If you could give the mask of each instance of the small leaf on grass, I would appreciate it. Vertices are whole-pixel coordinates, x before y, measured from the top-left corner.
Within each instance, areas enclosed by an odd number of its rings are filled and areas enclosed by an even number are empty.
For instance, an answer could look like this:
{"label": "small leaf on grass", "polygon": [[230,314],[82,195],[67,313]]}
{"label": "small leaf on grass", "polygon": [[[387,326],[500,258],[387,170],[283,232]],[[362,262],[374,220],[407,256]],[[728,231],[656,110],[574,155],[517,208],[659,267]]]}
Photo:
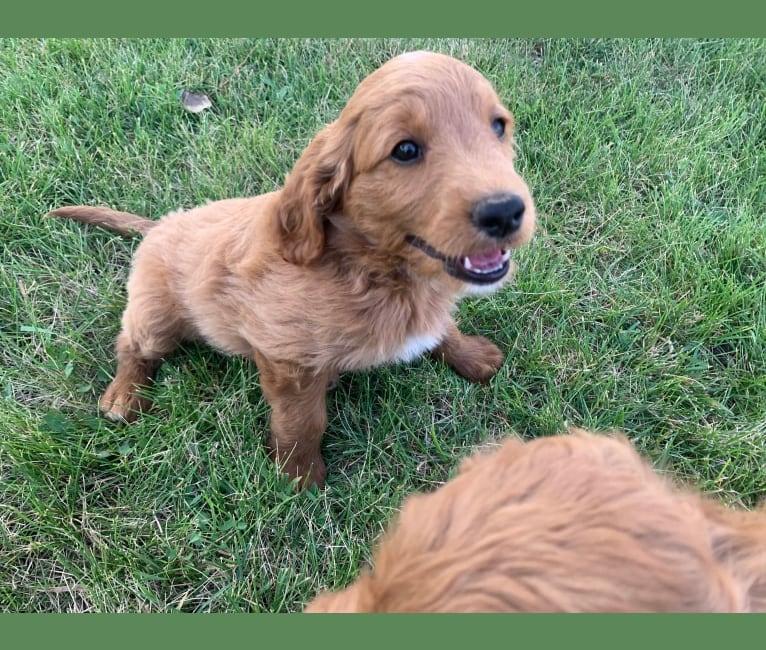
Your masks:
{"label": "small leaf on grass", "polygon": [[193,113],[199,113],[212,106],[210,99],[204,93],[195,93],[185,90],[183,90],[181,94],[181,105],[187,110]]}
{"label": "small leaf on grass", "polygon": [[28,325],[22,325],[19,327],[19,331],[27,333],[33,333],[42,334],[48,336],[53,334],[52,330]]}
{"label": "small leaf on grass", "polygon": [[246,522],[239,520],[239,521],[233,518],[229,518],[228,520],[224,522],[221,526],[221,530],[228,531],[234,529],[241,531],[246,530],[247,526]]}
{"label": "small leaf on grass", "polygon": [[56,434],[65,434],[69,429],[70,423],[64,415],[58,411],[54,410],[49,410],[43,418],[42,422],[48,432]]}

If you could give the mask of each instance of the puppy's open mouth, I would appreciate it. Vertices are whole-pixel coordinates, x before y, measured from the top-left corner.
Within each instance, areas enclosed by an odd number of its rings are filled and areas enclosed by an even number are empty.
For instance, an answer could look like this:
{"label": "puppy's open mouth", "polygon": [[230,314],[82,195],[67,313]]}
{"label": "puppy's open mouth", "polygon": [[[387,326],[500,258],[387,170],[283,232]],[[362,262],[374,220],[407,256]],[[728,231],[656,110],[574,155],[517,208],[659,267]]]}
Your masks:
{"label": "puppy's open mouth", "polygon": [[503,279],[510,269],[510,250],[497,248],[483,253],[458,257],[446,256],[418,237],[413,235],[406,235],[406,241],[429,256],[442,262],[445,271],[454,277],[462,281],[474,284],[491,284]]}

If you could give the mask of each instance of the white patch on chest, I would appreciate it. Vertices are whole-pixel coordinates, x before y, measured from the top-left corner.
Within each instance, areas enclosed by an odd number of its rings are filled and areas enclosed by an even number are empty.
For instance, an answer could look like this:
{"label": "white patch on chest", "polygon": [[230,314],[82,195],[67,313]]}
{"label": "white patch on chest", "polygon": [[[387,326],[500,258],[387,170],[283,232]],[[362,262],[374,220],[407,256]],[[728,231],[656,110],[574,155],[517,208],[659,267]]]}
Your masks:
{"label": "white patch on chest", "polygon": [[435,348],[440,342],[443,336],[427,335],[414,335],[407,338],[399,349],[393,355],[392,361],[397,361],[408,362]]}

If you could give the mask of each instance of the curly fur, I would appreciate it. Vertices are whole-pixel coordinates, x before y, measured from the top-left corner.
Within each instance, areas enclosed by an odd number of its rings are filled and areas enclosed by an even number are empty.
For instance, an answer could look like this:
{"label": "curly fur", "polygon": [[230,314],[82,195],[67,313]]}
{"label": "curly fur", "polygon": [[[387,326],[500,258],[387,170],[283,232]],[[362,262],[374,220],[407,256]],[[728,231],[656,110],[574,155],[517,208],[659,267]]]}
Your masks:
{"label": "curly fur", "polygon": [[574,430],[572,435],[556,436],[523,443],[511,438],[497,450],[465,460],[458,475],[435,492],[409,497],[373,556],[374,569],[365,571],[348,589],[318,596],[305,610],[311,612],[745,612],[766,610],[766,511],[735,511],[695,492],[680,489],[654,472],[624,437],[611,437]]}

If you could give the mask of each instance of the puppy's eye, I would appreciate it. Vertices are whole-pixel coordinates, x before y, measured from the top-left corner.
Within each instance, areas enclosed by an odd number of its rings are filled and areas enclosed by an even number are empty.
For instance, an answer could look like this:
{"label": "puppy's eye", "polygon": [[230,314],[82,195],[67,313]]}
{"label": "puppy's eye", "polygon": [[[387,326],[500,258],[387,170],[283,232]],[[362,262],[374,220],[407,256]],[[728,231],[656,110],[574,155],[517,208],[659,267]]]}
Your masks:
{"label": "puppy's eye", "polygon": [[422,149],[418,144],[410,140],[405,140],[398,143],[393,149],[390,156],[397,162],[406,164],[415,162],[422,157]]}
{"label": "puppy's eye", "polygon": [[492,129],[499,139],[503,139],[506,129],[506,123],[504,119],[500,118],[497,118],[492,121]]}

